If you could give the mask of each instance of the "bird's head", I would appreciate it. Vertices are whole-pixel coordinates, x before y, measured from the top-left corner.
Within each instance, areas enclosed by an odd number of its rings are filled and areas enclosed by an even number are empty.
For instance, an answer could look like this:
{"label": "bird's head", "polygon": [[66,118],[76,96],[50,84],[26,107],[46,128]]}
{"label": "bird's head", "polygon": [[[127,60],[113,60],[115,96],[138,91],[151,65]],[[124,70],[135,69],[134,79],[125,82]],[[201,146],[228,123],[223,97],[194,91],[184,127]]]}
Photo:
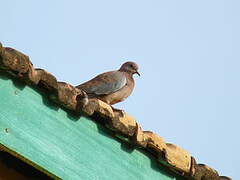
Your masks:
{"label": "bird's head", "polygon": [[121,67],[119,70],[125,72],[129,73],[133,75],[134,74],[138,74],[140,77],[140,73],[138,71],[138,65],[136,63],[132,62],[128,61],[130,62],[125,62]]}

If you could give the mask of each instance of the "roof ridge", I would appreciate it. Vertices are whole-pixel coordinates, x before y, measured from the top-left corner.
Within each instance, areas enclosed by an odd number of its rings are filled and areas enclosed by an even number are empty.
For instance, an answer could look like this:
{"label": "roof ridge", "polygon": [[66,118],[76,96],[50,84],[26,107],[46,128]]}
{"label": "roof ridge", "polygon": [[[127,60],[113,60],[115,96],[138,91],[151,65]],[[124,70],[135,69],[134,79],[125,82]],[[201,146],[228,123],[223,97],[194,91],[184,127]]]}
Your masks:
{"label": "roof ridge", "polygon": [[131,116],[124,112],[123,116],[120,112],[113,110],[111,106],[98,99],[88,99],[86,94],[82,91],[67,83],[63,82],[58,82],[56,78],[53,75],[42,69],[35,69],[28,56],[12,48],[2,46],[0,42],[0,70],[7,72],[30,85],[35,85],[48,91],[50,99],[62,106],[70,110],[78,113],[82,113],[87,116],[96,117],[100,117],[104,120],[99,122],[112,131],[115,132],[116,136],[136,146],[136,148],[142,148],[154,155],[154,156],[158,162],[166,166],[176,173],[189,179],[198,180],[231,180],[231,178],[224,176],[219,176],[218,172],[212,168],[206,165],[197,163],[194,157],[191,156],[189,152],[173,144],[166,143],[163,138],[159,136],[155,133],[150,131],[143,131],[138,123]]}

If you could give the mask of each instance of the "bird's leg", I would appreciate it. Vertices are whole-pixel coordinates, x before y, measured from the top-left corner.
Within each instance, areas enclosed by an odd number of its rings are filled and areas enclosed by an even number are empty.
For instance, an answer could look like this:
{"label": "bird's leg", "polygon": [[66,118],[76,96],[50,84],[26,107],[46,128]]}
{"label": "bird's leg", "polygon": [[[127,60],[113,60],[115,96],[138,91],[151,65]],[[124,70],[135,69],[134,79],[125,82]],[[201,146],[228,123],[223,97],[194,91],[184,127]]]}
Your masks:
{"label": "bird's leg", "polygon": [[78,103],[77,102],[78,107],[76,108],[81,109],[88,104],[89,101],[88,96],[86,93],[87,92],[81,91],[82,92],[78,95],[77,95],[76,99]]}
{"label": "bird's leg", "polygon": [[115,108],[112,106],[111,106],[113,110],[114,111],[118,112],[121,116],[121,117],[125,117],[124,116],[125,113],[124,110],[119,109]]}

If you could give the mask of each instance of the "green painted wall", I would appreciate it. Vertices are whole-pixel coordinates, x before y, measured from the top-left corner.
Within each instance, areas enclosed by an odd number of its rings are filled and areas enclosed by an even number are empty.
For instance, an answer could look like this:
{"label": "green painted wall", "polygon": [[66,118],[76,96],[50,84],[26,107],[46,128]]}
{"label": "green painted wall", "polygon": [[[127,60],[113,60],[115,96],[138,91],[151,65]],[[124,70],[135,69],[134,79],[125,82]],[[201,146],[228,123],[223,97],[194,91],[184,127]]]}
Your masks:
{"label": "green painted wall", "polygon": [[118,180],[118,179],[125,180],[132,179],[147,180],[151,179],[166,180],[182,180],[182,178],[178,177],[160,165],[156,163],[154,159],[145,153],[135,149],[126,144],[120,142],[111,136],[108,130],[92,121],[84,117],[78,118],[72,116],[60,108],[51,104],[39,91],[20,83],[19,81],[13,81],[7,76],[0,73],[0,143],[9,148],[42,167],[53,174],[63,179],[90,180],[107,180],[111,179]]}

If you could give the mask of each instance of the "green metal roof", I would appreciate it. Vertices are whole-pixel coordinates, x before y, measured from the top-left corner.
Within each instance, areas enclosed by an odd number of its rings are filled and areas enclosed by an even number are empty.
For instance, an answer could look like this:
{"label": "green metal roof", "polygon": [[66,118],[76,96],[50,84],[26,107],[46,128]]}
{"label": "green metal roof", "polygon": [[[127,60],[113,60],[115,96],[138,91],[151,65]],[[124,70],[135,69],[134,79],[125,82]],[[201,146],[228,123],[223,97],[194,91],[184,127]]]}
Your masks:
{"label": "green metal roof", "polygon": [[128,144],[119,142],[119,140],[111,136],[111,132],[105,128],[91,120],[85,117],[78,118],[70,114],[58,107],[53,105],[46,99],[46,95],[39,91],[23,84],[21,82],[12,80],[4,74],[0,74],[0,79],[0,144],[6,148],[12,153],[53,177],[64,179],[102,179],[125,179],[144,179],[179,180],[183,179],[159,164],[148,154],[143,151],[137,150]]}

